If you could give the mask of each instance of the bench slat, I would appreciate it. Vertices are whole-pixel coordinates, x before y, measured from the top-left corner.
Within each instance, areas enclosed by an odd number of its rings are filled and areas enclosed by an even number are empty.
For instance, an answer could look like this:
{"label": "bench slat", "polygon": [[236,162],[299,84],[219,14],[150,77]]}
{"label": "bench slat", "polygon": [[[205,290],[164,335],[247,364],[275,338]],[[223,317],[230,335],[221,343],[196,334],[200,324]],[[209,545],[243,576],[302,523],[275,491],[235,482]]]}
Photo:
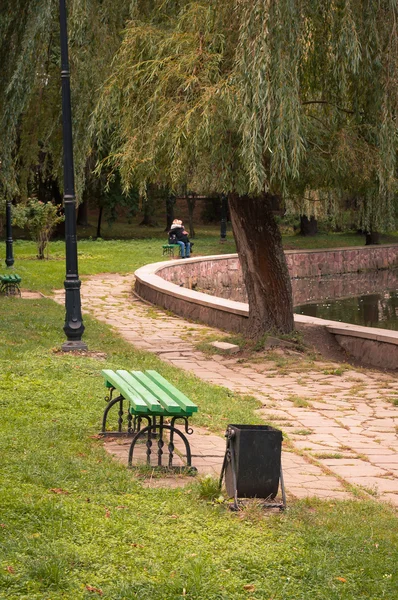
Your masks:
{"label": "bench slat", "polygon": [[155,396],[142,385],[129,371],[125,370],[117,370],[116,373],[122,377],[122,378],[128,385],[131,388],[144,400],[149,411],[158,413],[163,415],[164,411],[163,407]]}
{"label": "bench slat", "polygon": [[190,414],[198,411],[198,406],[195,404],[186,396],[171,384],[157,372],[153,370],[147,370],[146,375],[178,403],[183,410]]}
{"label": "bench slat", "polygon": [[168,413],[181,414],[183,411],[185,415],[185,410],[168,394],[152,380],[148,376],[147,374],[140,371],[131,371],[131,373],[137,381],[141,384],[150,392],[157,398],[163,407]]}
{"label": "bench slat", "polygon": [[144,414],[148,412],[148,407],[146,403],[128,384],[123,378],[112,370],[102,370],[101,372],[105,380],[106,387],[113,387],[119,391],[121,395],[127,399],[131,404],[136,412]]}

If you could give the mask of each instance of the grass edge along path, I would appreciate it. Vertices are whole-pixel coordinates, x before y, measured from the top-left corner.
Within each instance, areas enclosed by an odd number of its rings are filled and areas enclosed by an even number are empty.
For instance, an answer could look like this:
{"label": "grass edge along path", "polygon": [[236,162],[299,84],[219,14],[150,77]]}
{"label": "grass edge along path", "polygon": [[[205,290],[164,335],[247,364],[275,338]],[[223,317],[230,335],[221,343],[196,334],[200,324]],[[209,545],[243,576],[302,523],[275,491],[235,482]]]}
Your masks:
{"label": "grass edge along path", "polygon": [[[87,316],[86,340],[91,350],[108,355],[106,359],[64,355],[56,351],[62,341],[62,308],[47,300],[28,301],[4,298],[0,300],[1,319],[0,434],[1,459],[0,520],[0,597],[9,600],[76,600],[100,597],[111,600],[149,599],[168,600],[183,598],[206,600],[248,599],[299,600],[375,599],[397,597],[397,516],[390,507],[372,502],[324,502],[312,499],[292,504],[286,514],[265,514],[254,507],[249,511],[231,515],[223,504],[199,499],[195,484],[185,489],[144,489],[128,469],[109,458],[96,437],[103,407],[104,388],[100,370],[104,367],[159,368],[179,379],[193,399],[197,380],[161,363],[155,356],[135,350],[104,326]],[[201,383],[199,388],[201,413],[215,425],[234,409],[231,396],[222,396],[223,389]],[[253,422],[253,406],[248,399],[245,414],[238,417]],[[215,396],[221,397],[219,405],[214,403]]]}

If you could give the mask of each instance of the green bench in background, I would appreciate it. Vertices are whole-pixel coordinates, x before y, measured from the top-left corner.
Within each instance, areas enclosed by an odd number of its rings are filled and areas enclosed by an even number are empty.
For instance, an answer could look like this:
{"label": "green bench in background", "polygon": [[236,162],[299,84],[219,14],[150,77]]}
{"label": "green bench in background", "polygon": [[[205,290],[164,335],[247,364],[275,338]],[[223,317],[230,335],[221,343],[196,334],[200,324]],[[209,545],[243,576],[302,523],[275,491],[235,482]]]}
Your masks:
{"label": "green bench in background", "polygon": [[[139,438],[146,438],[146,464],[151,465],[151,459],[153,439],[157,439],[157,466],[162,467],[164,440],[164,434],[168,432],[169,439],[167,448],[168,452],[168,468],[173,468],[172,463],[175,449],[174,442],[175,435],[181,438],[185,445],[186,457],[186,466],[191,467],[191,452],[188,440],[182,431],[176,427],[176,420],[182,420],[186,434],[192,434],[193,430],[189,426],[188,418],[199,409],[192,401],[154,370],[141,371],[113,370],[106,369],[102,371],[106,386],[110,391],[107,407],[104,411],[101,434],[110,436],[125,435],[133,436],[129,451],[128,464],[132,465],[134,449]],[[117,431],[107,431],[107,425],[109,412],[114,405],[119,406]],[[127,426],[123,431],[124,400],[127,404]],[[143,419],[147,420],[147,425],[141,429],[141,424]],[[112,398],[115,389],[120,394]],[[170,421],[165,423],[165,417]]]}
{"label": "green bench in background", "polygon": [[176,249],[179,255],[180,253],[180,246],[177,244],[165,244],[162,246],[163,250],[163,255],[169,255],[174,257],[174,252]]}
{"label": "green bench in background", "polygon": [[0,275],[0,294],[9,295],[21,295],[19,284],[21,283],[21,277],[16,274],[9,274],[7,275]]}

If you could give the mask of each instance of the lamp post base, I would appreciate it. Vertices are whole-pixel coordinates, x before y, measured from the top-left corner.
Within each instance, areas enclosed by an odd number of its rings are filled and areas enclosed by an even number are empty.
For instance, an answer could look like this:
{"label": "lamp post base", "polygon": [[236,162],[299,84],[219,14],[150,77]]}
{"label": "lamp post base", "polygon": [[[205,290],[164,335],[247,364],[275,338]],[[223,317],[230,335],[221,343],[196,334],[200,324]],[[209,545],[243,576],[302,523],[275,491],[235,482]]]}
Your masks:
{"label": "lamp post base", "polygon": [[61,348],[63,352],[67,352],[78,351],[84,352],[88,350],[88,347],[86,343],[80,340],[77,340],[73,341],[68,341],[62,344]]}

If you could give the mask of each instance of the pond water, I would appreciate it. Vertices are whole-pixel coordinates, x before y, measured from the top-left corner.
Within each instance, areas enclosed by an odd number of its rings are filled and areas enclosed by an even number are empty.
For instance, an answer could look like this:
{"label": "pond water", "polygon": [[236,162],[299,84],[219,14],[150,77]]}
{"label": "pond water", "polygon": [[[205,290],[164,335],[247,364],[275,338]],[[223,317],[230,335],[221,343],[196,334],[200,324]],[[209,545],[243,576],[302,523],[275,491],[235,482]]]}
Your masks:
{"label": "pond water", "polygon": [[[318,293],[314,294],[314,290],[317,286],[315,280],[307,280],[307,295],[301,286],[300,301],[302,301],[303,295],[307,296],[303,303],[295,307],[295,313],[307,315],[330,320],[350,323],[359,325],[389,329],[398,331],[398,270],[366,274],[367,283],[362,275],[344,275],[337,279],[339,283],[336,287],[335,294],[329,294],[332,286],[328,286],[328,297],[319,298]],[[350,283],[349,287],[343,283],[345,279]]]}
{"label": "pond water", "polygon": [[[398,269],[384,269],[384,270],[316,277],[312,278],[291,278],[294,312],[324,319],[351,323],[366,326],[398,330]],[[198,277],[195,288],[198,291],[228,299],[240,302],[248,302],[247,294],[240,274],[232,282],[227,273],[213,273],[212,277]],[[220,282],[218,275],[222,278]]]}

